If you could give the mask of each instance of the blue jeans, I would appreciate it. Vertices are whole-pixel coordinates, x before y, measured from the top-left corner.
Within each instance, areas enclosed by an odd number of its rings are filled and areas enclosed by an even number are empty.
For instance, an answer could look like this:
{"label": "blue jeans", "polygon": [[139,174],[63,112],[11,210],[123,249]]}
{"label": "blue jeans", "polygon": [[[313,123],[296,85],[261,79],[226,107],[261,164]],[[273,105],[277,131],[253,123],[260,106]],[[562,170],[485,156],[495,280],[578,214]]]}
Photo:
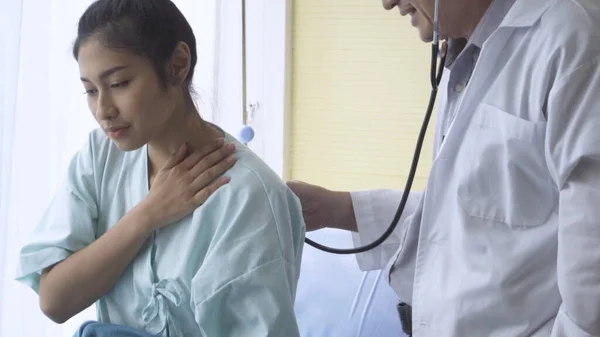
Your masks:
{"label": "blue jeans", "polygon": [[76,332],[73,337],[156,337],[156,336],[125,326],[110,324],[101,323],[97,322],[90,321],[84,323]]}

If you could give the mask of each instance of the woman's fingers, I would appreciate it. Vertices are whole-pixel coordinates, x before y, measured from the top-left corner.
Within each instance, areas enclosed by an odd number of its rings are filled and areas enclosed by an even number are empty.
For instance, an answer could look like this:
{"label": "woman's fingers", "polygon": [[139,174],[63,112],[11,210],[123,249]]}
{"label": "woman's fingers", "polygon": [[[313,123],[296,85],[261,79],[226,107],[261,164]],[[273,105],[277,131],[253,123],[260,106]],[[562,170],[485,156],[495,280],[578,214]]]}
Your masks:
{"label": "woman's fingers", "polygon": [[200,189],[194,196],[194,200],[197,205],[201,205],[217,190],[221,187],[226,184],[230,181],[230,177],[222,177],[213,181],[211,184]]}
{"label": "woman's fingers", "polygon": [[183,143],[176,152],[171,155],[165,163],[163,167],[163,169],[170,169],[176,166],[180,163],[186,158],[187,154],[187,143]]}
{"label": "woman's fingers", "polygon": [[194,179],[199,176],[204,172],[216,166],[218,167],[212,171],[217,173],[217,175],[213,176],[211,180],[207,181],[206,180],[206,184],[210,183],[216,177],[223,173],[235,163],[235,158],[230,158],[235,151],[235,144],[228,144],[202,158],[191,167],[189,171],[189,175]]}
{"label": "woman's fingers", "polygon": [[182,168],[189,170],[196,166],[202,159],[210,155],[215,152],[217,152],[223,149],[224,142],[224,138],[220,138],[200,149],[193,152],[186,158],[181,163]]}
{"label": "woman's fingers", "polygon": [[178,188],[182,190],[187,190],[188,195],[194,198],[192,202],[198,205],[202,204],[206,199],[220,187],[230,181],[228,177],[222,177],[225,172],[235,164],[236,160],[234,155],[235,151],[235,144],[229,144],[225,145],[223,139],[219,139],[199,150],[189,153],[188,148],[184,145],[168,160],[163,169],[173,170],[174,176],[170,179],[176,179],[168,186],[181,186]]}
{"label": "woman's fingers", "polygon": [[214,165],[196,175],[193,180],[190,187],[194,190],[199,191],[205,187],[210,184],[216,179],[221,176],[230,168],[236,163],[236,159],[233,155],[225,158]]}

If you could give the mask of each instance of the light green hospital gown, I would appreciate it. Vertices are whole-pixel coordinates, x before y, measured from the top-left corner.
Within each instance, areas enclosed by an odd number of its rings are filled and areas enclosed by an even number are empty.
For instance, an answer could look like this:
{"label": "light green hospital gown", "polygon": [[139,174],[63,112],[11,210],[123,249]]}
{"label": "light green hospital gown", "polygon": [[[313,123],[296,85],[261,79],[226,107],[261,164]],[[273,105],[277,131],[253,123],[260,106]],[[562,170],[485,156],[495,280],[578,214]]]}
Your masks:
{"label": "light green hospital gown", "polygon": [[[236,142],[238,162],[226,173],[232,180],[216,192],[200,207],[187,217],[156,232],[149,239],[112,289],[96,302],[98,321],[125,325],[162,336],[246,337],[250,336],[299,337],[293,307],[300,268],[305,227],[299,201],[275,173],[251,151],[226,134],[226,142]],[[30,240],[20,251],[17,279],[37,292],[42,270],[59,262],[92,242],[112,227],[124,215],[148,194],[147,146],[131,152],[121,152],[100,129],[90,133],[88,144],[75,155],[69,167],[66,183],[56,194]]]}

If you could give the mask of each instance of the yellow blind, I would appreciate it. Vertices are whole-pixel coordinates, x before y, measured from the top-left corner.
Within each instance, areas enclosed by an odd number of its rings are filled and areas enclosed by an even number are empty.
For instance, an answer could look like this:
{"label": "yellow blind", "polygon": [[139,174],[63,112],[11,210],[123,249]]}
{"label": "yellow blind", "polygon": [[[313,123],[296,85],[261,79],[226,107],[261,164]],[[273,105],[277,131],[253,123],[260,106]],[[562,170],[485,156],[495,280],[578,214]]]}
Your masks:
{"label": "yellow blind", "polygon": [[[385,12],[380,1],[350,0],[294,0],[293,53],[293,109],[291,177],[335,189],[403,188],[408,172],[418,134],[429,98],[430,44],[425,44],[418,39],[418,33],[410,24],[409,19],[400,17],[397,10]],[[434,119],[431,120],[413,190],[423,189],[431,161],[431,144]]]}

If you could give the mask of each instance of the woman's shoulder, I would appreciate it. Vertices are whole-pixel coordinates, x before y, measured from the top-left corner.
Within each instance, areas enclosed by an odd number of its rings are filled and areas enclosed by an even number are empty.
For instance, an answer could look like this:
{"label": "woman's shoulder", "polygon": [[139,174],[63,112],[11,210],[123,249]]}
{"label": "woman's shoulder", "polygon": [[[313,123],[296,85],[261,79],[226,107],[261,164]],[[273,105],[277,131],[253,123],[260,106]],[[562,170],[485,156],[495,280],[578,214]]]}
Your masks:
{"label": "woman's shoulder", "polygon": [[[237,161],[224,175],[229,177],[230,181],[215,191],[203,205],[197,209],[195,215],[206,237],[210,237],[212,241],[224,240],[228,242],[236,242],[237,248],[249,252],[256,250],[262,251],[260,246],[268,247],[269,254],[279,254],[280,250],[284,252],[284,259],[294,264],[298,254],[301,250],[305,229],[302,213],[302,208],[299,200],[275,171],[270,168],[261,158],[248,148],[236,142],[238,146],[235,154]],[[244,238],[254,238],[248,241]]]}
{"label": "woman's shoulder", "polygon": [[231,178],[230,185],[236,189],[241,190],[245,190],[249,192],[257,192],[261,191],[270,192],[287,192],[287,187],[281,178],[257,155],[251,150],[245,146],[238,143],[238,147],[235,154],[237,160],[233,167],[225,173]]}
{"label": "woman's shoulder", "polygon": [[228,135],[225,142],[234,142],[238,146],[235,154],[237,161],[224,175],[230,178],[229,183],[221,187],[207,200],[206,205],[209,206],[226,205],[240,209],[252,208],[256,210],[261,206],[264,212],[270,210],[276,218],[280,212],[294,212],[302,207],[296,197],[287,186],[280,176],[273,170],[256,154],[250,149],[237,141],[232,137]]}

